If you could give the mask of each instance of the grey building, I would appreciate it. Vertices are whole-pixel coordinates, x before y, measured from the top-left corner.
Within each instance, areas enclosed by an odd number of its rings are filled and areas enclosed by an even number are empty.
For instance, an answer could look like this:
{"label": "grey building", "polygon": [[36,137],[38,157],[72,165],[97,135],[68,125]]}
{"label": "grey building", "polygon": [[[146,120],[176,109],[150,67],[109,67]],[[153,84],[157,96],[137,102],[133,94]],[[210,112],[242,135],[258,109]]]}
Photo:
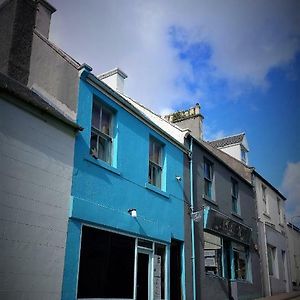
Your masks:
{"label": "grey building", "polygon": [[78,73],[82,66],[48,39],[51,17],[56,9],[46,1],[42,0],[37,1],[31,0],[0,0],[0,72],[20,82],[41,95],[51,99],[52,102],[59,106],[64,105],[64,110],[68,109],[70,114],[76,115],[77,108],[78,86],[79,78]]}
{"label": "grey building", "polygon": [[190,201],[190,206],[186,206],[185,215],[185,245],[186,299],[252,299],[259,298],[262,294],[260,263],[258,248],[258,235],[255,196],[251,180],[251,173],[248,168],[222,151],[214,148],[201,139],[201,123],[203,119],[197,107],[185,111],[175,113],[175,118],[169,115],[165,118],[172,121],[180,120],[181,123],[175,122],[179,127],[183,122],[185,127],[191,128],[191,134],[186,137],[186,145],[190,150],[191,156],[186,158],[185,181],[186,202]]}
{"label": "grey building", "polygon": [[289,247],[287,237],[287,226],[285,218],[285,205],[286,199],[275,187],[253,168],[248,166],[247,153],[249,149],[245,133],[242,133],[210,142],[212,146],[219,149],[228,154],[239,163],[247,167],[252,174],[252,181],[255,191],[255,199],[256,203],[258,220],[257,221],[258,227],[259,247],[264,293],[265,296],[273,295],[291,291],[290,261],[289,256]]}
{"label": "grey building", "polygon": [[70,116],[54,107],[35,93],[16,81],[0,73],[0,238],[0,299],[60,299],[64,262],[67,227],[73,166],[75,134],[80,128]]}

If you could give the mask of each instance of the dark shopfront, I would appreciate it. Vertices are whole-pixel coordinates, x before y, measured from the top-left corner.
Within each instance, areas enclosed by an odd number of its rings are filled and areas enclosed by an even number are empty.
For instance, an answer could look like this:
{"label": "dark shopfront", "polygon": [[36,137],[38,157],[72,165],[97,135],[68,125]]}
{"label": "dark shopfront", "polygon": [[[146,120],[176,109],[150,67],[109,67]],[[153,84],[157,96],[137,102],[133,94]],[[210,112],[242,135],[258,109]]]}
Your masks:
{"label": "dark shopfront", "polygon": [[[203,253],[205,277],[205,299],[251,299],[251,295],[250,291],[253,286],[253,277],[252,258],[253,250],[251,245],[252,229],[213,209],[207,207],[204,211]],[[243,292],[246,288],[246,293]]]}

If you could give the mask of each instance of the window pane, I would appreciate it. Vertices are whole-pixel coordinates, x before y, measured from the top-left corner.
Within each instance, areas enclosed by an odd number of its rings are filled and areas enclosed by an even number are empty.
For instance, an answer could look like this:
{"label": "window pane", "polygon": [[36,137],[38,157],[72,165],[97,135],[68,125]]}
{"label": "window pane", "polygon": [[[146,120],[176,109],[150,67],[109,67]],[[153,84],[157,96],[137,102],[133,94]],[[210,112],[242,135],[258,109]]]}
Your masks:
{"label": "window pane", "polygon": [[234,250],[234,265],[235,275],[235,279],[241,279],[246,280],[246,254],[245,252],[237,251]]}
{"label": "window pane", "polygon": [[92,126],[95,128],[100,129],[100,107],[94,103],[93,102],[92,117]]}
{"label": "window pane", "polygon": [[96,158],[98,158],[97,140],[97,135],[93,132],[91,133],[90,148],[90,153]]}
{"label": "window pane", "polygon": [[101,126],[101,132],[105,133],[105,134],[110,136],[111,134],[110,130],[111,122],[111,114],[107,111],[102,109],[102,113]]}
{"label": "window pane", "polygon": [[238,211],[237,203],[237,199],[234,197],[232,197],[232,211],[235,213],[239,212]]}
{"label": "window pane", "polygon": [[209,180],[205,179],[204,180],[204,190],[205,196],[209,197],[207,198],[212,198],[211,187],[211,182]]}
{"label": "window pane", "polygon": [[154,141],[154,146],[153,159],[153,163],[154,161],[157,165],[161,165],[160,158],[160,154],[161,148],[159,144],[155,142]]}
{"label": "window pane", "polygon": [[204,164],[204,177],[208,179],[212,179],[211,172],[211,167],[210,163],[206,162]]}
{"label": "window pane", "polygon": [[223,251],[222,241],[220,237],[204,232],[204,241],[205,239],[204,246],[205,268],[206,273],[221,276],[223,275],[222,255]]}
{"label": "window pane", "polygon": [[85,226],[82,227],[82,235],[80,259],[78,286],[78,298],[112,298],[133,299],[134,273],[135,239],[117,234]]}
{"label": "window pane", "polygon": [[274,261],[273,256],[273,250],[268,244],[267,249],[268,259],[269,275],[272,275],[270,276],[274,275],[273,268]]}
{"label": "window pane", "polygon": [[111,142],[108,140],[100,136],[99,135],[98,152],[98,158],[106,162],[110,163],[110,148]]}
{"label": "window pane", "polygon": [[236,181],[232,180],[232,195],[236,197],[237,199],[238,197],[238,185]]}

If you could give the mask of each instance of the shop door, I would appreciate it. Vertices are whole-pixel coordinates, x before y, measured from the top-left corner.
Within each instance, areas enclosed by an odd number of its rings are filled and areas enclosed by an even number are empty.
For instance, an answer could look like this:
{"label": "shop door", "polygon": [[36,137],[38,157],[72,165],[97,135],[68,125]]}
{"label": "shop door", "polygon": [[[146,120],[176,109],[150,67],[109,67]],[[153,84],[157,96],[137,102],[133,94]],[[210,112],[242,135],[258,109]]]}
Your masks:
{"label": "shop door", "polygon": [[151,254],[146,252],[147,251],[142,251],[138,250],[137,265],[137,278],[136,295],[136,299],[139,300],[144,300],[151,299],[151,280],[150,282],[151,274]]}
{"label": "shop door", "polygon": [[182,298],[181,285],[181,270],[182,266],[181,261],[181,243],[177,241],[172,239],[171,243],[170,264],[170,298],[173,300],[181,300]]}

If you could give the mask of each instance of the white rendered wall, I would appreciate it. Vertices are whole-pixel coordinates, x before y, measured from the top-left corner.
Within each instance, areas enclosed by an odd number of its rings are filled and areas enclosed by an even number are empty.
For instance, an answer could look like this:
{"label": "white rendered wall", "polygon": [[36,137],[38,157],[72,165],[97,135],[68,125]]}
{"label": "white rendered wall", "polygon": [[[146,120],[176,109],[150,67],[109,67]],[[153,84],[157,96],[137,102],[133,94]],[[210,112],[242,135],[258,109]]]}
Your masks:
{"label": "white rendered wall", "polygon": [[73,130],[67,128],[59,122],[49,119],[42,120],[30,113],[0,98],[0,299],[12,299],[51,300],[60,299],[64,262],[65,248],[73,162],[74,136]]}
{"label": "white rendered wall", "polygon": [[288,240],[290,253],[291,271],[291,279],[292,281],[297,283],[297,287],[299,290],[300,286],[300,232],[298,232],[289,227],[288,228]]}
{"label": "white rendered wall", "polygon": [[[264,290],[273,294],[281,292],[290,291],[291,289],[290,271],[289,248],[287,238],[287,229],[286,222],[281,222],[278,210],[277,198],[279,198],[282,212],[285,216],[285,205],[284,200],[279,197],[279,195],[259,178],[255,176],[254,180],[256,195],[257,206],[259,222],[258,221],[259,229],[259,242],[261,258],[261,264],[264,280]],[[267,243],[277,248],[277,267],[278,273],[276,277],[269,276],[267,262],[268,264],[266,249]],[[266,197],[269,209],[268,208],[269,214],[264,213],[264,206],[262,194],[262,185],[266,186]],[[286,262],[287,274],[285,273],[281,253],[283,249],[286,253]],[[281,289],[280,291],[276,291],[276,287]],[[271,295],[266,292],[266,296]],[[287,285],[284,280],[287,279]]]}
{"label": "white rendered wall", "polygon": [[233,145],[229,147],[220,148],[222,151],[230,155],[240,161],[241,161],[241,147],[238,143],[237,145]]}

